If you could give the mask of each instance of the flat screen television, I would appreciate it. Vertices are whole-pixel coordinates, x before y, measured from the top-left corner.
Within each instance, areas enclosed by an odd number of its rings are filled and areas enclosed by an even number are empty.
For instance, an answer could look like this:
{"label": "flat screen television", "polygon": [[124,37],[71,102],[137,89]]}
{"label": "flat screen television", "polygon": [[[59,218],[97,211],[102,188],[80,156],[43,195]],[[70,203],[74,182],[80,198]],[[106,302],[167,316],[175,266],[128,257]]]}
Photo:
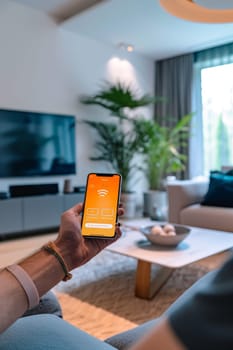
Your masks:
{"label": "flat screen television", "polygon": [[76,125],[74,116],[13,110],[0,109],[0,178],[19,177],[44,176],[55,175],[67,175],[76,173],[75,134]]}

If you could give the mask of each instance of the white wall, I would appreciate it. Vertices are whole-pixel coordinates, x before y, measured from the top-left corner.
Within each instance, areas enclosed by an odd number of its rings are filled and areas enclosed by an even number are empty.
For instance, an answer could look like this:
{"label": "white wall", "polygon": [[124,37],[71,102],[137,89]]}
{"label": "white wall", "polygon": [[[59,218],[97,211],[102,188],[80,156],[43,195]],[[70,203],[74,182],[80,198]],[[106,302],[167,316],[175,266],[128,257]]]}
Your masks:
{"label": "white wall", "polygon": [[[77,34],[66,31],[58,26],[45,14],[27,7],[7,1],[0,10],[0,108],[9,108],[26,110],[73,114],[77,116],[77,176],[70,177],[74,185],[83,185],[88,171],[98,171],[99,164],[92,162],[88,159],[91,154],[93,143],[91,130],[79,121],[90,116],[90,112],[97,117],[101,118],[100,111],[98,116],[96,110],[88,108],[79,103],[79,96],[96,92],[101,81],[105,79],[117,80],[121,78],[131,82],[144,93],[153,93],[154,83],[154,61],[139,55],[125,53],[116,48],[108,46]],[[59,182],[61,190],[63,182],[63,177],[52,177],[54,178],[16,179],[0,179],[0,191],[5,191],[10,184],[53,182]],[[147,116],[152,111],[146,110]]]}

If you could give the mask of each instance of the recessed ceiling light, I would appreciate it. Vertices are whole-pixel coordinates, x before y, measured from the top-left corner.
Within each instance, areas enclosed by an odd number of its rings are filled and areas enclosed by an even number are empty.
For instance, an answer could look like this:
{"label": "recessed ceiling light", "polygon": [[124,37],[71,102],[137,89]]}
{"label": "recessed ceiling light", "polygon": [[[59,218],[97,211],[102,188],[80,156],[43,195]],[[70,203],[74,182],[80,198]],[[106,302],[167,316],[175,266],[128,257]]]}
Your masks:
{"label": "recessed ceiling light", "polygon": [[130,52],[134,51],[134,46],[132,45],[127,45],[127,51]]}
{"label": "recessed ceiling light", "polygon": [[225,9],[213,8],[208,8],[198,4],[191,0],[160,0],[161,6],[171,14],[182,19],[195,22],[210,23],[224,23],[233,22],[233,7]]}
{"label": "recessed ceiling light", "polygon": [[118,46],[119,48],[125,50],[129,52],[133,52],[134,50],[134,46],[130,44],[123,43],[119,43]]}

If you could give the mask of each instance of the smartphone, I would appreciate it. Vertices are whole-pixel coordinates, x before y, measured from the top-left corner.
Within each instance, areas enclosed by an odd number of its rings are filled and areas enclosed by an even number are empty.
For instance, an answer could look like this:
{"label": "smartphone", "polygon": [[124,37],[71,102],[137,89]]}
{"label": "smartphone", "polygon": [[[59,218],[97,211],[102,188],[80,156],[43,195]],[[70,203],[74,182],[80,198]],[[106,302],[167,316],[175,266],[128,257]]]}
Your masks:
{"label": "smartphone", "polygon": [[115,225],[117,221],[119,200],[121,188],[121,175],[119,174],[90,173],[87,178],[86,188],[84,202],[84,207],[82,217],[82,235],[88,238],[113,238],[115,235]]}

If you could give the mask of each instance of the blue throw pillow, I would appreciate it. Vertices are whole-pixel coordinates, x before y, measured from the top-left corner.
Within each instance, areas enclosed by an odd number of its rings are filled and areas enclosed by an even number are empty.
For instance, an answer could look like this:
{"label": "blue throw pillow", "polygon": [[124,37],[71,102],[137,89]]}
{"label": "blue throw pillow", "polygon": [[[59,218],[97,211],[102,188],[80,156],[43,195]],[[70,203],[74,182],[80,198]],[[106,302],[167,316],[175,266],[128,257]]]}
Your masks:
{"label": "blue throw pillow", "polygon": [[212,171],[210,174],[209,188],[201,204],[203,205],[210,206],[229,207],[233,207],[233,174],[231,170],[227,173],[223,173],[219,171]]}

